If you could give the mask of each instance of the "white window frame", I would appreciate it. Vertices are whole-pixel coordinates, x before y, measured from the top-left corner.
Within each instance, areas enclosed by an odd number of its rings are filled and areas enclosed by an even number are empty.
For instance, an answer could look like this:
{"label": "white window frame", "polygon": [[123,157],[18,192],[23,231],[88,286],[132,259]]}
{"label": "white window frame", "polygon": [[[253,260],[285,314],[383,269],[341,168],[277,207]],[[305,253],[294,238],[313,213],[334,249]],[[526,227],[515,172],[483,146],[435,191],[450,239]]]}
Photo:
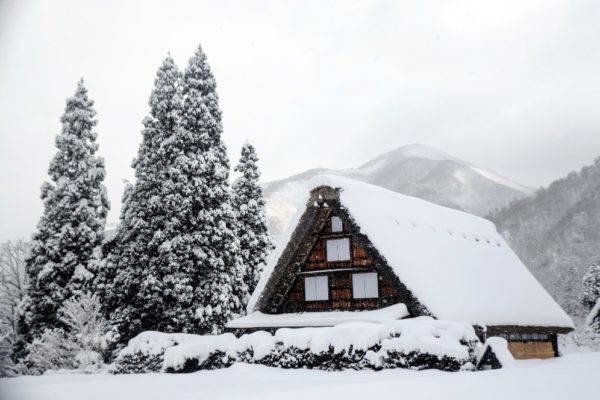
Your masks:
{"label": "white window frame", "polygon": [[351,260],[350,247],[350,238],[342,238],[338,239],[330,239],[326,241],[326,248],[327,252],[326,257],[328,262],[343,261],[347,261]]}
{"label": "white window frame", "polygon": [[378,277],[377,272],[369,272],[367,273],[358,273],[352,274],[353,296],[354,299],[358,299],[379,298]]}
{"label": "white window frame", "polygon": [[327,274],[322,276],[306,277],[304,279],[305,291],[305,301],[318,301],[329,300],[329,293],[328,278]]}
{"label": "white window frame", "polygon": [[341,218],[337,217],[338,216],[335,216],[331,217],[331,231],[334,233],[339,232],[343,232],[343,224]]}

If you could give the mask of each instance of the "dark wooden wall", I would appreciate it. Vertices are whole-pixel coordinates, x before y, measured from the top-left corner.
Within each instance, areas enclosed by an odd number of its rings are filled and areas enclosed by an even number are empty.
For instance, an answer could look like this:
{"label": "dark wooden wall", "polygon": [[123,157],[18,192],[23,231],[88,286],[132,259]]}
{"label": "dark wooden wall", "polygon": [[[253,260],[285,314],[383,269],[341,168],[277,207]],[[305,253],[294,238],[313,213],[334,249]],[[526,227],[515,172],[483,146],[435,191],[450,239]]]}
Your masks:
{"label": "dark wooden wall", "polygon": [[[344,221],[344,232],[331,232],[331,218],[332,214],[321,231],[318,239],[313,247],[307,260],[295,278],[291,288],[284,303],[284,312],[320,311],[335,310],[370,310],[400,302],[400,298],[396,288],[379,273],[377,264],[353,238],[352,233],[348,231],[346,222]],[[352,273],[378,272],[379,297],[367,299],[353,299],[352,280]],[[305,301],[304,282],[304,277],[328,275],[329,293],[329,299],[325,301]],[[349,237],[351,249],[351,259],[347,261],[328,262],[326,252],[326,240]]]}

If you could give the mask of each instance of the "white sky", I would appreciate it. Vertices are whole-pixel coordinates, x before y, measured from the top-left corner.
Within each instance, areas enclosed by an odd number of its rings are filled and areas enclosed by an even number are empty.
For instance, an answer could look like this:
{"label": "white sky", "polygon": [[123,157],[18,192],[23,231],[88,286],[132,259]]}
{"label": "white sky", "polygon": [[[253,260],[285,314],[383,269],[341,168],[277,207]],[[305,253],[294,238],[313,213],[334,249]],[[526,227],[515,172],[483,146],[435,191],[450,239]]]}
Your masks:
{"label": "white sky", "polygon": [[208,2],[46,1],[0,0],[0,240],[30,236],[41,213],[39,188],[46,175],[66,97],[74,92],[77,79],[83,76],[97,108],[100,154],[106,158],[108,190],[113,209],[109,219],[116,222],[124,179],[133,179],[130,163],[141,139],[141,121],[148,111],[147,102],[158,66],[169,50],[182,69],[200,42],[216,75],[224,117],[224,137],[234,163],[245,139],[258,148],[264,180],[278,179],[317,166],[340,168],[357,166],[383,152],[415,142],[428,144],[471,162],[482,165],[526,185],[539,186],[593,161],[600,153],[600,1],[472,1],[218,1]]}

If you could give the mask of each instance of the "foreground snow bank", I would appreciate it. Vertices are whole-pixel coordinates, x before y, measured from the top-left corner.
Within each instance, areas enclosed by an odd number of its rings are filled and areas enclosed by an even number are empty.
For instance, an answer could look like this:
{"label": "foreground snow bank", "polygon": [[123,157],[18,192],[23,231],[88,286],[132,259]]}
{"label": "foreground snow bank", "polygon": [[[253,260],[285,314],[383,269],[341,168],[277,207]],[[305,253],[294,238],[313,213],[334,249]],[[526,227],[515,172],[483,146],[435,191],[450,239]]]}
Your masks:
{"label": "foreground snow bank", "polygon": [[231,334],[212,336],[165,334],[154,332],[145,332],[133,339],[119,355],[112,370],[116,373],[157,371],[174,372],[186,372],[227,367],[236,362],[252,363],[287,368],[306,368],[330,370],[400,368],[420,369],[431,368],[452,371],[472,368],[480,344],[471,324],[436,320],[428,316],[385,323],[372,323],[360,322],[340,324],[332,327],[306,328],[293,329],[287,328],[278,329],[273,335],[263,330],[237,338]]}
{"label": "foreground snow bank", "polygon": [[385,370],[377,372],[367,370],[330,373],[316,370],[290,370],[238,363],[227,369],[199,372],[191,374],[141,374],[112,376],[107,374],[56,376],[26,376],[8,379],[0,379],[0,398],[14,400],[113,400],[128,399],[161,400],[233,399],[254,400],[282,400],[330,399],[362,400],[377,396],[385,399],[406,398],[413,400],[443,399],[448,400],[530,400],[534,399],[555,400],[589,400],[598,398],[598,377],[600,373],[600,353],[570,354],[563,357],[545,360],[516,360],[514,368],[485,371],[480,373],[450,373],[434,370],[416,372],[404,369]]}

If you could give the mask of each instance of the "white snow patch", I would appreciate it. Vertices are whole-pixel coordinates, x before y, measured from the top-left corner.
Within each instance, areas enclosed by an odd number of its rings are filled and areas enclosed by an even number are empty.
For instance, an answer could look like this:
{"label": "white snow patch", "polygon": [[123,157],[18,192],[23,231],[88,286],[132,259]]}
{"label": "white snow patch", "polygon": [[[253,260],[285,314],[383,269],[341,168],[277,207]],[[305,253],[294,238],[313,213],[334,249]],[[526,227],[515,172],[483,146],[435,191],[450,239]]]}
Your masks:
{"label": "white snow patch", "polygon": [[480,350],[477,357],[477,363],[478,365],[488,348],[492,350],[502,367],[503,368],[509,368],[514,366],[515,360],[512,354],[508,348],[508,343],[506,339],[499,337],[489,337],[483,346]]}
{"label": "white snow patch", "polygon": [[174,347],[167,348],[164,354],[163,371],[169,368],[179,369],[183,366],[186,360],[191,359],[197,359],[199,363],[203,362],[213,353],[217,351],[226,352],[230,349],[237,340],[233,334],[226,333],[221,335],[207,336],[194,335],[194,337]]}
{"label": "white snow patch", "polygon": [[154,331],[144,331],[129,341],[127,346],[119,352],[119,357],[124,355],[140,353],[144,355],[159,355],[164,353],[166,349],[190,340],[194,340],[201,336],[200,335],[177,333],[173,334]]}
{"label": "white snow patch", "polygon": [[391,306],[376,310],[364,311],[341,311],[319,312],[290,313],[286,314],[264,314],[258,311],[253,312],[246,316],[235,319],[226,324],[228,328],[269,328],[292,327],[314,327],[333,326],[341,323],[352,322],[371,322],[378,323],[391,321],[401,319],[409,315],[405,304],[396,304]]}
{"label": "white snow patch", "polygon": [[488,170],[480,167],[471,166],[471,169],[478,173],[484,177],[492,181],[504,186],[509,187],[522,192],[525,194],[532,194],[534,190],[531,188],[521,185],[517,183]]}

